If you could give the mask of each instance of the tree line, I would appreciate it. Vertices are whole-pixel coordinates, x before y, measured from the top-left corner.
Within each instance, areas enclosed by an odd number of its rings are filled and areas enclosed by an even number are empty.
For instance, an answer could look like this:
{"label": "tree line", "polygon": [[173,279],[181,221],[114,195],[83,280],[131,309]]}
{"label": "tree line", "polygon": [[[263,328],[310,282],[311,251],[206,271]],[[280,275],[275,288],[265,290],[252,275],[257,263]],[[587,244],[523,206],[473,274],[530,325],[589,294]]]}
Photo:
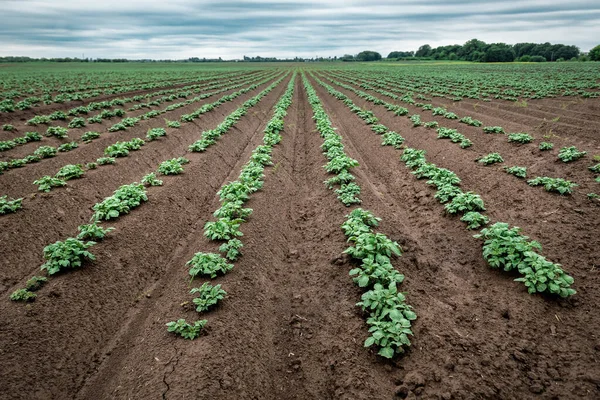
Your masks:
{"label": "tree line", "polygon": [[585,61],[590,60],[600,60],[593,49],[588,56],[582,54],[579,48],[573,45],[523,42],[512,45],[504,43],[486,43],[477,39],[471,39],[463,45],[450,45],[433,48],[428,44],[422,45],[413,55],[408,52],[391,52],[387,58],[404,59],[414,58],[419,59],[444,60],[456,60],[480,62],[511,62],[516,61],[533,62],[579,60]]}

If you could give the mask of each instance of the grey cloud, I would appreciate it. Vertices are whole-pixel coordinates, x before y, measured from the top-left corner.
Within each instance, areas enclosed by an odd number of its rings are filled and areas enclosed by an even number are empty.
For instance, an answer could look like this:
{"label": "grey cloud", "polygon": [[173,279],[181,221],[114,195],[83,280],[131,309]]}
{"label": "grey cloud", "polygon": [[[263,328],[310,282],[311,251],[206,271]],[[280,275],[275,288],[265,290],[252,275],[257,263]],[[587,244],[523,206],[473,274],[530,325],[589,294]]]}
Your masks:
{"label": "grey cloud", "polygon": [[93,57],[163,58],[212,57],[237,58],[254,55],[283,57],[340,55],[370,49],[386,54],[393,50],[414,50],[424,43],[433,45],[460,44],[474,37],[490,42],[504,42],[513,43],[527,41],[574,44],[588,51],[600,36],[600,5],[597,1],[577,0],[567,4],[558,0],[498,1],[482,0],[433,0],[428,2],[413,0],[373,0],[368,2],[352,0],[304,1],[249,1],[137,0],[131,1],[105,0],[92,3],[67,0],[42,1],[38,0],[22,1],[1,1],[4,19],[0,29],[0,55],[26,55],[38,57],[80,56],[82,51]]}

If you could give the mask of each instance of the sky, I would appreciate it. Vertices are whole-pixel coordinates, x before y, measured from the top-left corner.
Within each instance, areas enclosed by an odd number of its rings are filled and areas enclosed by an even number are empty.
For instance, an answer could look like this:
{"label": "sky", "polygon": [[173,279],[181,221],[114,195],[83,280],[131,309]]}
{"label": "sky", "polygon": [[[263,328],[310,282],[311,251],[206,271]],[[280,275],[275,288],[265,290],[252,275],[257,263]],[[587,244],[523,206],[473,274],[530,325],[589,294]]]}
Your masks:
{"label": "sky", "polygon": [[0,0],[2,19],[0,26],[0,56],[119,58],[138,59],[185,59],[189,57],[235,59],[258,56],[284,58],[341,56],[367,50],[379,51],[384,57],[391,51],[417,50],[423,43],[435,46],[464,43],[473,37],[489,43],[548,42],[575,45],[585,52],[600,43],[600,0],[518,0],[371,0],[367,1],[335,0],[308,1],[270,0],[247,1],[243,0],[44,0]]}

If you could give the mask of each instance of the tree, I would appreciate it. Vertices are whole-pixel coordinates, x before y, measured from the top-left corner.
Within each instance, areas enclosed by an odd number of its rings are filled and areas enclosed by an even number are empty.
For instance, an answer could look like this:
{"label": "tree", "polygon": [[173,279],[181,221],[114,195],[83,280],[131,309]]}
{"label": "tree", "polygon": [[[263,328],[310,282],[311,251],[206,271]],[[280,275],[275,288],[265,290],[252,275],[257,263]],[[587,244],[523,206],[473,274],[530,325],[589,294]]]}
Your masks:
{"label": "tree", "polygon": [[419,48],[415,54],[416,57],[426,57],[430,55],[432,49],[430,45],[429,44],[425,44],[420,47]]}
{"label": "tree", "polygon": [[387,57],[389,59],[395,59],[402,58],[413,57],[414,56],[414,52],[410,51],[393,51],[389,53]]}
{"label": "tree", "polygon": [[361,51],[355,58],[359,61],[377,61],[382,59],[382,57],[380,53],[373,51]]}
{"label": "tree", "polygon": [[491,45],[485,53],[484,60],[486,62],[510,62],[514,61],[515,57],[515,53],[510,46],[503,43],[497,43]]}
{"label": "tree", "polygon": [[597,45],[597,46],[590,50],[589,55],[590,60],[595,61],[600,61],[600,45]]}

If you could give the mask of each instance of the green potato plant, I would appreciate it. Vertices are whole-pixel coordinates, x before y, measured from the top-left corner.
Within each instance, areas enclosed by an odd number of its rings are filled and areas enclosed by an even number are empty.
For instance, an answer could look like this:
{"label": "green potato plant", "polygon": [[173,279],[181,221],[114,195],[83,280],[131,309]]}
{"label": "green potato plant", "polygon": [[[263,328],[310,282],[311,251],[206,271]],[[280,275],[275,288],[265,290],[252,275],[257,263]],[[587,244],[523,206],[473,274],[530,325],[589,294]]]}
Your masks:
{"label": "green potato plant", "polygon": [[196,306],[196,311],[200,313],[208,311],[210,308],[214,306],[227,295],[226,291],[222,289],[220,284],[213,286],[206,282],[199,288],[195,288],[191,289],[190,294],[196,294],[199,296],[195,298],[194,297],[193,302]]}
{"label": "green potato plant", "polygon": [[166,324],[168,332],[172,332],[179,335],[185,339],[192,340],[200,336],[202,329],[207,325],[207,320],[203,320],[195,321],[193,325],[186,322],[185,319],[178,319],[180,320],[169,322]]}
{"label": "green potato plant", "polygon": [[65,269],[72,268],[70,269],[81,267],[84,260],[95,260],[95,256],[86,249],[96,244],[94,241],[84,242],[75,238],[68,238],[64,241],[58,241],[53,244],[49,245],[44,248],[44,257],[47,261],[41,267],[42,270],[46,270],[49,275],[53,275]]}
{"label": "green potato plant", "polygon": [[199,252],[194,255],[192,259],[187,262],[186,265],[190,265],[189,274],[193,278],[199,275],[204,276],[208,276],[212,279],[216,278],[219,273],[224,274],[234,268],[233,264],[229,264],[226,259],[222,258],[220,255],[213,253],[207,253]]}

